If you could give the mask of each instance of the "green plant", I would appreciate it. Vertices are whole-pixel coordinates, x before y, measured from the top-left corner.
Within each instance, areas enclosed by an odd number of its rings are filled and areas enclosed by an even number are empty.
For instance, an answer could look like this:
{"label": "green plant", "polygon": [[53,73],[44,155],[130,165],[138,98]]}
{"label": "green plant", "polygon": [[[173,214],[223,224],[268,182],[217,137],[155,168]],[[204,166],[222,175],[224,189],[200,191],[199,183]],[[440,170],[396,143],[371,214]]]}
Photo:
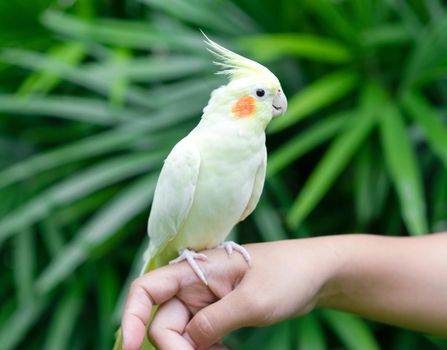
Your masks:
{"label": "green plant", "polygon": [[[240,225],[235,233],[242,242],[357,231],[417,235],[447,228],[447,130],[445,105],[447,101],[447,11],[440,1],[349,0],[345,1],[312,0],[267,2],[178,0],[104,1],[104,5],[87,0],[62,8],[56,3],[38,17],[28,11],[24,22],[13,22],[25,2],[4,2],[0,7],[6,28],[0,35],[0,165],[0,254],[4,264],[0,289],[0,348],[9,350],[21,345],[31,349],[110,349],[129,281],[137,274],[145,245],[145,225],[158,171],[170,148],[195,125],[212,89],[224,81],[216,75],[198,28],[226,45],[268,65],[278,75],[289,98],[289,112],[270,126],[268,179],[262,201],[251,218]],[[442,342],[413,333],[366,322],[353,316],[325,310],[263,330],[243,329],[227,337],[232,349],[287,349],[293,346],[305,349],[327,349],[340,345],[348,349],[377,349],[381,346],[406,349],[443,348]],[[50,1],[26,1],[39,9],[46,9]]]}

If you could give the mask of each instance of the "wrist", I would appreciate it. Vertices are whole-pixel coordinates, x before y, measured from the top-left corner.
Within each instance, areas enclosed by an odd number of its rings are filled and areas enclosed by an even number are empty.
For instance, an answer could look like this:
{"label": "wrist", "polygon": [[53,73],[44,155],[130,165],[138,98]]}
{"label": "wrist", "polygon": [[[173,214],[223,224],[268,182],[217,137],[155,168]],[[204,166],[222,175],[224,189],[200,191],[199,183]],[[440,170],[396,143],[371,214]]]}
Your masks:
{"label": "wrist", "polygon": [[322,237],[325,241],[321,242],[323,254],[322,261],[326,261],[324,274],[320,289],[316,296],[315,308],[337,308],[338,304],[346,293],[345,289],[348,277],[350,275],[352,266],[356,265],[355,258],[355,253],[358,243],[359,235],[339,235],[335,236]]}

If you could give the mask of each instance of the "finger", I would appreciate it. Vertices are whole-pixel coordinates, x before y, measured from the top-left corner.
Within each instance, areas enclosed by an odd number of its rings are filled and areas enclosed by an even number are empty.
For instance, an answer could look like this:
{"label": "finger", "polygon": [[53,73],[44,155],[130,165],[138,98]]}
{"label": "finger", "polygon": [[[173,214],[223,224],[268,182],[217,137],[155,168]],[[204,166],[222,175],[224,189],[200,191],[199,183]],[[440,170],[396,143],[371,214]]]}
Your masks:
{"label": "finger", "polygon": [[123,350],[139,350],[143,342],[147,323],[151,315],[154,304],[161,304],[175,296],[179,290],[181,279],[191,271],[186,267],[180,266],[167,266],[153,271],[136,279],[131,286],[122,319],[123,343]]}
{"label": "finger", "polygon": [[186,327],[186,332],[197,346],[201,349],[209,347],[213,344],[217,343],[223,336],[232,331],[246,325],[250,325],[251,315],[247,312],[246,305],[246,298],[237,289],[220,300],[200,310],[191,320]]}
{"label": "finger", "polygon": [[160,306],[149,328],[149,335],[159,350],[193,350],[194,348],[192,344],[187,341],[182,335],[184,332],[185,327],[189,321],[190,317],[190,313],[184,304],[176,298],[173,298]]}

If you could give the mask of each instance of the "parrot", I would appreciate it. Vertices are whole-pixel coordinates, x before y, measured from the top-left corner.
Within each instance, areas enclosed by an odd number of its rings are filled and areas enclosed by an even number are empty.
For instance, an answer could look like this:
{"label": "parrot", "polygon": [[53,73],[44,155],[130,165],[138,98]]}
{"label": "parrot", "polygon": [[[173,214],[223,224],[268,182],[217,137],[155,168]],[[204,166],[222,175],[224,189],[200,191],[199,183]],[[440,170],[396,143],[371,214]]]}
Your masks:
{"label": "parrot", "polygon": [[[249,266],[251,261],[249,253],[239,244],[225,239],[236,224],[248,217],[254,211],[262,194],[266,173],[267,157],[265,129],[273,118],[281,115],[287,111],[287,100],[277,77],[267,68],[259,63],[235,53],[211,40],[204,34],[207,49],[216,57],[214,62],[219,68],[218,74],[223,74],[228,77],[228,83],[213,90],[198,124],[190,133],[175,145],[165,160],[157,182],[148,222],[149,245],[145,255],[145,262],[141,271],[141,275],[161,266],[186,261],[201,281],[207,285],[206,277],[198,265],[197,260],[207,260],[207,256],[199,251],[212,248],[224,248],[229,256],[235,251],[241,254]],[[121,332],[119,332],[117,343],[121,344]],[[113,349],[122,349],[119,345]]]}

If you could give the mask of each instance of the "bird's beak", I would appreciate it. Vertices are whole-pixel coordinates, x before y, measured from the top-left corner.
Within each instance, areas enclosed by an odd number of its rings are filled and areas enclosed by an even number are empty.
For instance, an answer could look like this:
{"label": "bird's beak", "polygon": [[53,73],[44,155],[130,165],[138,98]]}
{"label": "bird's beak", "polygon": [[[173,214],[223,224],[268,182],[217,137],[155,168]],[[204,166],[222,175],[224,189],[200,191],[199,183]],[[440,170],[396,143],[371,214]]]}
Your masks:
{"label": "bird's beak", "polygon": [[279,90],[276,96],[274,97],[272,105],[272,115],[275,117],[281,115],[285,113],[287,109],[287,101],[286,97],[282,91],[283,90]]}

